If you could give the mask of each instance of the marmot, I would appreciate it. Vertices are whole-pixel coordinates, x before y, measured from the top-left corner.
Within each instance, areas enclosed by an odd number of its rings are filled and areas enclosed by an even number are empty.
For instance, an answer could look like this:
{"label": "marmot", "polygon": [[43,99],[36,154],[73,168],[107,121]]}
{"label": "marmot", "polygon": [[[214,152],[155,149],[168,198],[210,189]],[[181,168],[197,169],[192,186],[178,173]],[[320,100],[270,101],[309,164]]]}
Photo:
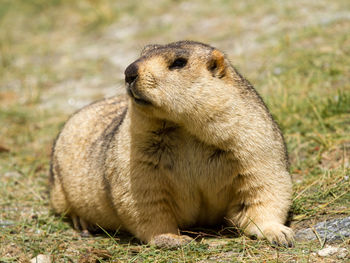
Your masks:
{"label": "marmot", "polygon": [[149,45],[144,48],[139,58],[125,69],[125,79],[128,96],[111,98],[96,102],[82,109],[69,119],[56,140],[52,153],[50,201],[56,213],[70,215],[76,228],[86,232],[95,225],[108,230],[125,229],[144,242],[160,246],[176,246],[190,242],[190,237],[179,234],[179,229],[197,225],[212,225],[224,221],[228,224],[242,229],[245,234],[267,239],[272,243],[289,246],[293,243],[293,231],[284,225],[291,203],[292,186],[285,143],[281,132],[261,98],[251,84],[237,72],[222,52],[208,45],[192,41],[182,41],[163,45]]}

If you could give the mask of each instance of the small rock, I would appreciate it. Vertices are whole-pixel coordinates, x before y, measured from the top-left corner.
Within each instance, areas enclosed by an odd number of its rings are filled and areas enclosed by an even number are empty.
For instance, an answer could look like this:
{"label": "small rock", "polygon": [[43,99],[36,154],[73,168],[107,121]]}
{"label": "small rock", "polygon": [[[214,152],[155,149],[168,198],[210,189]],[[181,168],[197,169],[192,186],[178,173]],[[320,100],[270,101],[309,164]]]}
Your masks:
{"label": "small rock", "polygon": [[38,255],[34,258],[29,261],[32,263],[51,263],[51,257],[48,255],[38,254],[40,255]]}
{"label": "small rock", "polygon": [[327,247],[326,247],[318,251],[317,254],[322,257],[325,257],[333,255],[337,253],[339,249],[340,248],[329,246]]}
{"label": "small rock", "polygon": [[317,239],[317,235],[313,232],[316,231],[319,237],[323,240],[331,241],[340,240],[344,238],[350,237],[350,217],[346,217],[346,218],[330,220],[321,222],[316,224],[313,228],[302,229],[296,232],[296,240],[313,240]]}
{"label": "small rock", "polygon": [[322,257],[332,256],[333,255],[338,254],[337,257],[340,258],[345,258],[347,254],[347,250],[344,248],[334,247],[332,246],[328,246],[318,251],[317,254]]}

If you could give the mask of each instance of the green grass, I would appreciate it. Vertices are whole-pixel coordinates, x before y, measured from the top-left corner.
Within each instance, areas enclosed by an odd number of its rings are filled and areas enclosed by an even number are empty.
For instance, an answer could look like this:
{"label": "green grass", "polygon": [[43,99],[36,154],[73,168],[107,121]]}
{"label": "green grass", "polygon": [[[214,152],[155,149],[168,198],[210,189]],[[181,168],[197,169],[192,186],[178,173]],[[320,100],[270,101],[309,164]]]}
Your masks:
{"label": "green grass", "polygon": [[[273,248],[265,241],[256,241],[243,236],[235,237],[229,234],[231,230],[192,230],[197,241],[177,250],[161,250],[140,244],[131,236],[124,233],[112,233],[82,238],[72,228],[69,222],[52,214],[48,202],[48,175],[51,144],[67,117],[83,103],[106,96],[112,86],[112,94],[119,92],[123,82],[123,69],[135,58],[144,44],[157,42],[164,43],[181,39],[192,39],[210,43],[225,51],[233,63],[254,85],[261,94],[283,130],[289,151],[294,185],[293,207],[294,215],[292,226],[296,230],[326,219],[350,216],[350,36],[348,32],[350,21],[343,13],[350,8],[348,0],[326,1],[273,1],[249,0],[239,4],[232,1],[164,1],[146,2],[128,1],[48,0],[3,0],[0,4],[0,226],[0,262],[26,261],[39,254],[51,254],[57,262],[178,262],[216,262],[220,260],[236,262],[325,262],[313,253],[325,245],[320,242],[300,242],[293,249]],[[350,243],[349,238],[338,242],[337,246],[347,247]],[[66,101],[70,98],[80,102],[72,106]],[[112,56],[125,60],[114,62]]]}

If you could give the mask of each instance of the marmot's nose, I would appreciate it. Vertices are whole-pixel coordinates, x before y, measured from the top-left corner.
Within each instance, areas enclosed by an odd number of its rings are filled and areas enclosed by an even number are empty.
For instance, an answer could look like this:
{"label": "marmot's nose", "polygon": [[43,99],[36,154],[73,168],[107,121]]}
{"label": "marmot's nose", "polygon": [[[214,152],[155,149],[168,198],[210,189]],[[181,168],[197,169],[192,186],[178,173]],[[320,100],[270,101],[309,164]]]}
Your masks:
{"label": "marmot's nose", "polygon": [[131,64],[130,64],[126,69],[124,73],[125,75],[125,79],[126,83],[130,84],[135,81],[135,80],[138,76],[138,66],[136,62],[135,62]]}

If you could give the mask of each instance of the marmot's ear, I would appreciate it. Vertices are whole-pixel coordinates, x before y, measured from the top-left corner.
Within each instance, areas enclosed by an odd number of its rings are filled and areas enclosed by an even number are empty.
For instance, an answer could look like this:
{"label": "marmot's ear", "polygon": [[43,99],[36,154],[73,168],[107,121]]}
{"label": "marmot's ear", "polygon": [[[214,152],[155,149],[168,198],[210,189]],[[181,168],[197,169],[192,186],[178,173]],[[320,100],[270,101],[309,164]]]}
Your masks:
{"label": "marmot's ear", "polygon": [[216,49],[215,49],[211,52],[208,64],[208,69],[213,75],[215,77],[221,78],[225,76],[226,70],[226,65],[225,58],[223,53]]}
{"label": "marmot's ear", "polygon": [[146,45],[141,52],[141,56],[145,55],[146,53],[150,51],[158,48],[162,46],[163,45],[157,44],[149,44],[151,45]]}

